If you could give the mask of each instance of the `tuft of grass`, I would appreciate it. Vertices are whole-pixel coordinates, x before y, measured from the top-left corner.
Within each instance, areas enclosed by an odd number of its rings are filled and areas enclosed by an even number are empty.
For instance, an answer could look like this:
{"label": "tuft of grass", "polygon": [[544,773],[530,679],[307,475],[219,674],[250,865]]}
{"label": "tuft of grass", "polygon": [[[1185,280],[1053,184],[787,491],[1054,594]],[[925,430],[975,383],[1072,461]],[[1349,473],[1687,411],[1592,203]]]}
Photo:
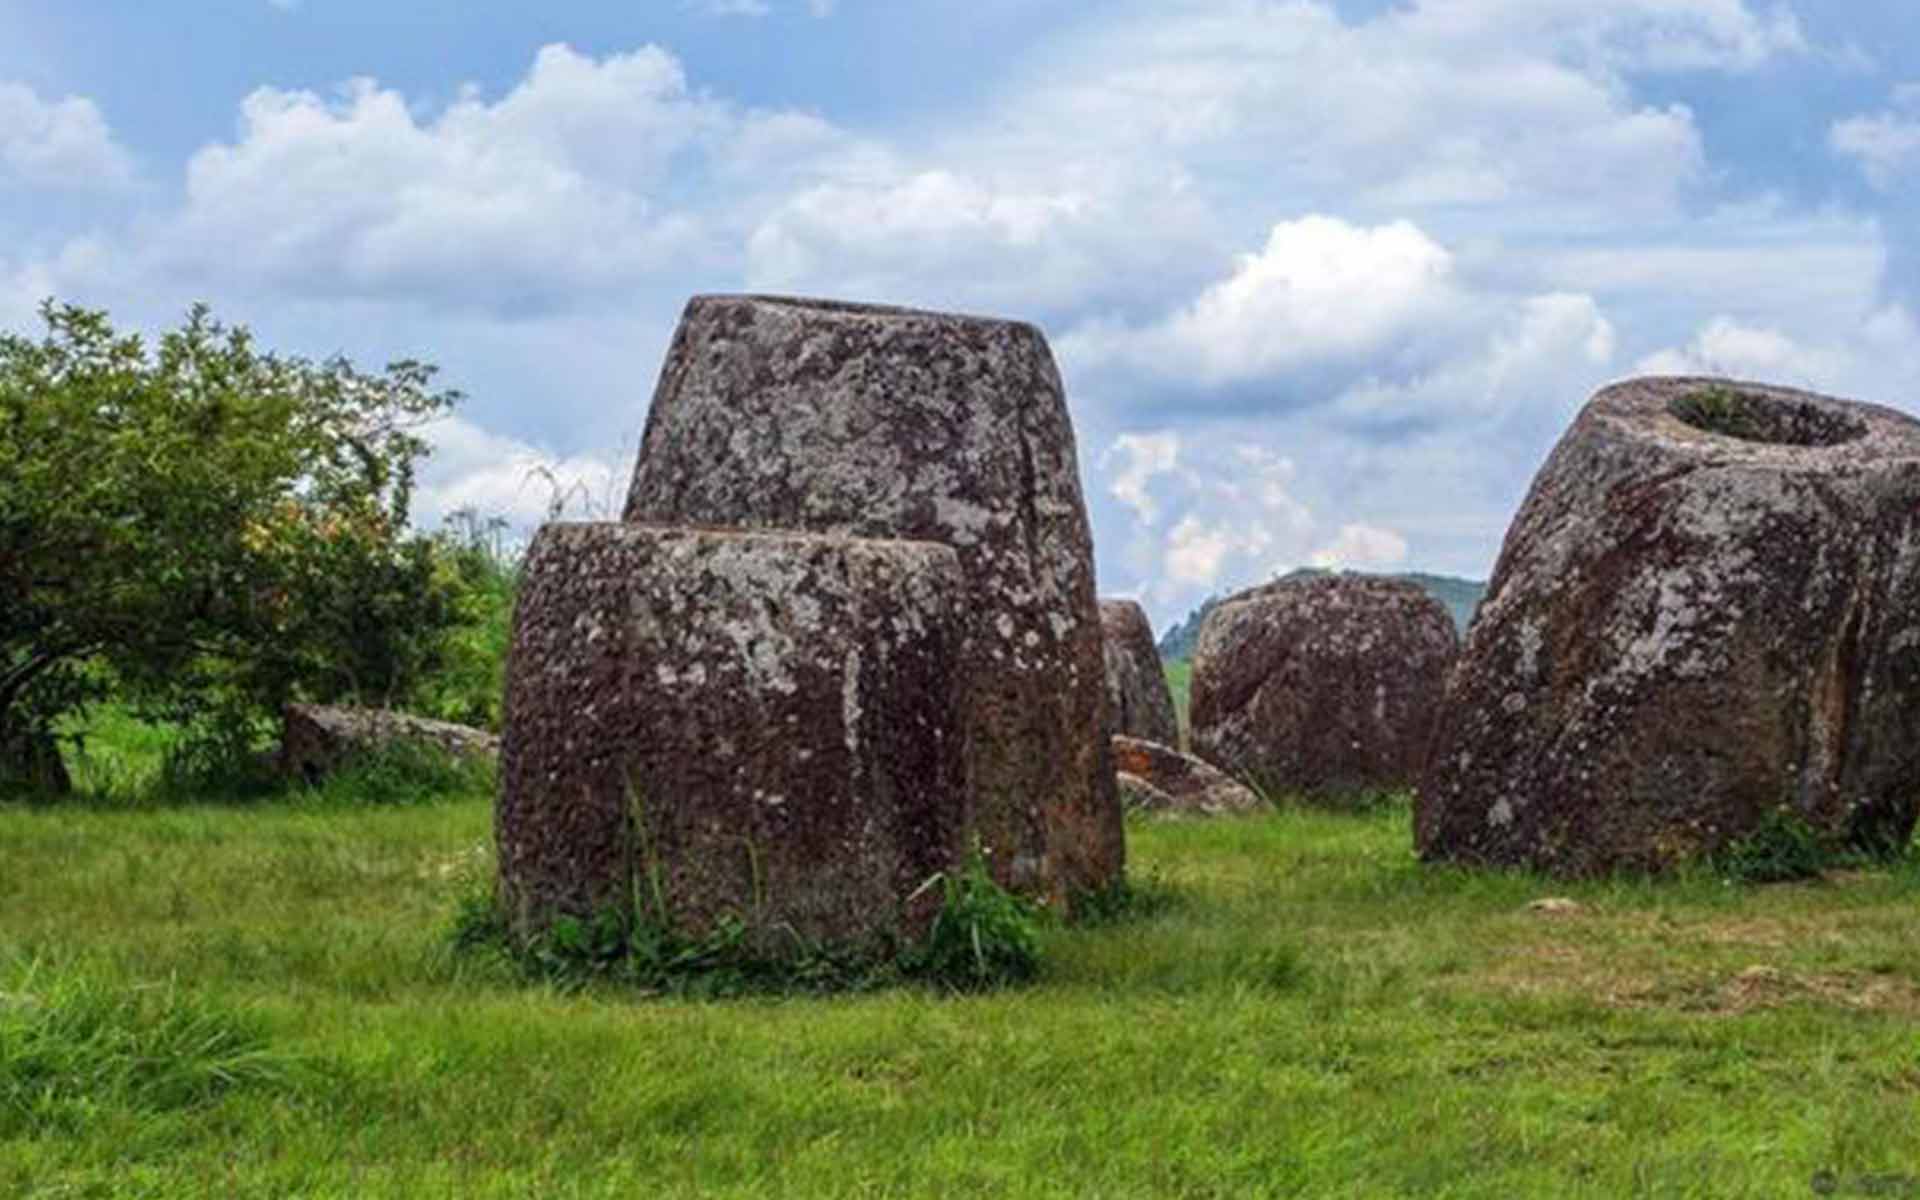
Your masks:
{"label": "tuft of grass", "polygon": [[1040,909],[1027,900],[998,886],[987,869],[984,857],[976,849],[959,871],[945,871],[921,887],[938,884],[943,890],[943,903],[922,943],[902,954],[901,969],[907,977],[961,991],[979,991],[1028,983],[1040,973],[1039,935],[1043,917]]}
{"label": "tuft of grass", "polygon": [[918,942],[844,946],[824,945],[794,936],[783,952],[770,952],[751,938],[744,920],[726,917],[704,934],[690,934],[673,926],[656,899],[638,885],[630,907],[604,909],[587,917],[563,915],[529,937],[512,929],[490,887],[474,885],[460,898],[445,937],[454,953],[512,963],[525,977],[570,991],[598,981],[654,994],[713,997],[765,994],[860,992],[911,982],[958,991],[983,991],[1031,982],[1040,970],[1039,933],[1047,917],[1036,905],[999,887],[976,852],[960,871],[936,873],[908,901],[938,886],[944,900],[925,937]]}
{"label": "tuft of grass", "polygon": [[1782,805],[1770,810],[1753,830],[1723,846],[1710,857],[1711,868],[1732,883],[1771,883],[1816,878],[1829,868],[1851,860],[1852,856],[1839,852],[1791,806]]}
{"label": "tuft of grass", "polygon": [[207,1106],[234,1089],[295,1089],[309,1070],[304,1060],[273,1047],[259,1019],[223,1002],[180,988],[177,981],[127,987],[71,967],[58,967],[33,957],[0,968],[0,1136],[81,1132],[102,1115],[116,1111],[156,1113]]}
{"label": "tuft of grass", "polygon": [[1743,440],[1767,440],[1763,419],[1743,394],[1725,386],[1712,385],[1683,393],[1671,402],[1668,409],[1674,416],[1696,428]]}
{"label": "tuft of grass", "polygon": [[354,757],[313,786],[298,782],[286,784],[302,802],[321,805],[384,806],[429,803],[459,797],[492,796],[497,782],[495,762],[479,755],[454,755],[437,746],[396,740],[376,750]]}

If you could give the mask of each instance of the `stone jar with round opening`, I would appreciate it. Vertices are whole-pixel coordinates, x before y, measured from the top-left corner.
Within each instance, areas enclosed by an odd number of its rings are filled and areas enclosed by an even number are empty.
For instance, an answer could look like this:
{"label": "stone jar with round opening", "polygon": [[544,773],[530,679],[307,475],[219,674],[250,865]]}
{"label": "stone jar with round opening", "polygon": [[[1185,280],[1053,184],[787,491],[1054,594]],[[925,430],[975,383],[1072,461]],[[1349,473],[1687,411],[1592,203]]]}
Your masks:
{"label": "stone jar with round opening", "polygon": [[1638,379],[1605,388],[1590,401],[1542,468],[1512,526],[1449,687],[1416,802],[1416,846],[1427,860],[1522,865],[1567,875],[1661,869],[1714,852],[1785,816],[1830,842],[1886,850],[1905,847],[1920,807],[1920,422],[1891,409],[1758,383],[1679,377]]}

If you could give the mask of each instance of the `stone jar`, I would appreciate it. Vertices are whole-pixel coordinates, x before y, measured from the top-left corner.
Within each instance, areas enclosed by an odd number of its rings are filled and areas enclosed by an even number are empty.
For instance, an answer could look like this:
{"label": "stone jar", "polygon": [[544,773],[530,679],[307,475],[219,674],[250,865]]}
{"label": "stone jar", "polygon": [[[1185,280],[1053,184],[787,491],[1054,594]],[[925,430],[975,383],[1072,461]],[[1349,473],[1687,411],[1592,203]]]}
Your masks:
{"label": "stone jar", "polygon": [[1191,679],[1190,737],[1194,753],[1275,797],[1296,796],[1337,805],[1411,785],[1417,774],[1458,643],[1457,631],[1445,608],[1414,583],[1355,574],[1281,580],[1233,595],[1210,611],[1198,635]]}
{"label": "stone jar", "polygon": [[1512,526],[1451,684],[1416,803],[1416,845],[1427,860],[1522,865],[1569,876],[1662,869],[1711,852],[1785,814],[1834,841],[1888,850],[1906,845],[1920,800],[1920,423],[1894,410],[1766,384],[1678,377],[1637,379],[1602,389],[1585,407],[1542,468]]}
{"label": "stone jar", "polygon": [[1074,435],[1058,373],[1043,335],[1026,323],[895,308],[762,296],[700,296],[690,300],[663,365],[624,513],[627,521],[793,530],[930,541],[952,547],[960,565],[961,659],[966,663],[973,829],[1000,883],[1064,905],[1076,891],[1103,889],[1121,878],[1125,846],[1108,745],[1101,630],[1095,597],[1091,537],[1079,480]]}

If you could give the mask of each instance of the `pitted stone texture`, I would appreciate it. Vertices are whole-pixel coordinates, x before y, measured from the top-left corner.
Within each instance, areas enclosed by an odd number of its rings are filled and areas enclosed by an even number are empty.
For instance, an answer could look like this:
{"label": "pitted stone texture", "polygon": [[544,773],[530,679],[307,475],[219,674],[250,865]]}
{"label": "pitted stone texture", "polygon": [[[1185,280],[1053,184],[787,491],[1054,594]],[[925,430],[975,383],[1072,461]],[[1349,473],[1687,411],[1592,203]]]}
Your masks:
{"label": "pitted stone texture", "polygon": [[[1737,839],[1784,804],[1825,834],[1874,846],[1905,845],[1920,794],[1920,423],[1891,410],[1772,386],[1695,378],[1648,378],[1608,387],[1592,398],[1543,466],[1513,523],[1450,688],[1416,804],[1416,845],[1427,860],[1526,865],[1565,876],[1664,868]],[[1729,426],[1749,436],[1720,435],[1677,416],[1714,388],[1741,395]]]}
{"label": "pitted stone texture", "polygon": [[433,748],[452,756],[492,759],[498,753],[500,739],[491,733],[468,726],[391,711],[349,706],[293,703],[282,714],[282,736],[274,766],[280,773],[315,783],[353,759],[397,743]]}
{"label": "pitted stone texture", "polygon": [[1116,734],[1112,739],[1114,761],[1121,783],[1122,796],[1134,807],[1172,814],[1218,815],[1256,811],[1266,806],[1259,796],[1249,788],[1201,760],[1161,743]]}
{"label": "pitted stone texture", "polygon": [[964,576],[962,656],[968,664],[976,829],[1001,884],[1057,901],[1116,882],[1123,868],[1123,832],[1108,754],[1102,645],[1095,597],[1090,533],[1078,478],[1074,436],[1056,368],[1042,334],[1028,324],[889,308],[768,297],[706,296],[690,301],[666,359],[650,412],[625,513],[633,521],[795,529],[936,541],[954,547]]}
{"label": "pitted stone texture", "polygon": [[1179,744],[1179,731],[1171,694],[1148,619],[1138,602],[1128,599],[1103,599],[1098,603],[1103,639],[1107,699],[1113,732],[1171,746]]}
{"label": "pitted stone texture", "polygon": [[667,922],[696,936],[730,914],[745,923],[752,942],[771,952],[793,947],[793,935],[848,947],[919,934],[939,901],[933,888],[910,906],[907,897],[931,876],[959,864],[967,821],[958,624],[963,588],[953,550],[930,543],[597,524],[549,524],[535,537],[523,567],[509,662],[496,830],[502,899],[522,930],[544,928],[557,913],[588,914],[604,905],[663,900]]}
{"label": "pitted stone texture", "polygon": [[1333,801],[1410,785],[1419,771],[1446,677],[1458,649],[1458,635],[1446,609],[1414,583],[1346,574],[1281,581],[1241,592],[1216,606],[1202,626],[1192,665],[1190,739],[1194,753],[1270,793]]}

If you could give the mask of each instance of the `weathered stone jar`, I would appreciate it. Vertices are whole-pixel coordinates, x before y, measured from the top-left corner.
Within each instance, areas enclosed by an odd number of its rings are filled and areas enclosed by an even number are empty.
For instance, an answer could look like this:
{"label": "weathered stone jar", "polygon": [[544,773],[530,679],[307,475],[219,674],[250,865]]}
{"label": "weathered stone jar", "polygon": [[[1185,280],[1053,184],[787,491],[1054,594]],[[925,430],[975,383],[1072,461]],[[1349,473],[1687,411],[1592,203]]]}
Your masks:
{"label": "weathered stone jar", "polygon": [[777,954],[801,939],[855,948],[920,936],[938,903],[938,888],[909,903],[922,882],[961,863],[968,817],[960,657],[961,575],[952,549],[930,543],[597,524],[549,524],[538,533],[525,559],[508,667],[496,826],[501,900],[518,928],[536,932],[564,913],[580,917],[639,903],[648,918],[696,937],[723,919],[739,920],[754,947]]}
{"label": "weathered stone jar", "polygon": [[1135,600],[1101,599],[1099,609],[1103,637],[1106,688],[1113,733],[1179,748],[1179,725],[1165,673],[1145,612]]}
{"label": "weathered stone jar", "polygon": [[1059,901],[1118,880],[1124,860],[1123,832],[1109,755],[1100,625],[1096,605],[1090,532],[1079,482],[1074,436],[1057,370],[1041,332],[1024,323],[893,308],[758,296],[701,296],[690,301],[667,356],[650,411],[625,511],[627,521],[794,530],[942,542],[957,554],[962,578],[955,601],[964,614],[959,656],[966,662],[973,827],[1001,884]]}
{"label": "weathered stone jar", "polygon": [[1664,868],[1722,847],[1785,809],[1830,838],[1883,849],[1906,845],[1920,800],[1920,422],[1889,409],[1774,386],[1701,378],[1647,378],[1610,386],[1593,397],[1548,459],[1514,521],[1450,687],[1416,803],[1415,840],[1425,859],[1528,866],[1566,875]]}
{"label": "weathered stone jar", "polygon": [[1193,661],[1189,736],[1195,754],[1276,796],[1296,795],[1338,804],[1372,793],[1409,786],[1418,773],[1443,687],[1458,647],[1458,633],[1444,606],[1412,582],[1349,574],[1284,580],[1238,593],[1216,606],[1202,624]]}

